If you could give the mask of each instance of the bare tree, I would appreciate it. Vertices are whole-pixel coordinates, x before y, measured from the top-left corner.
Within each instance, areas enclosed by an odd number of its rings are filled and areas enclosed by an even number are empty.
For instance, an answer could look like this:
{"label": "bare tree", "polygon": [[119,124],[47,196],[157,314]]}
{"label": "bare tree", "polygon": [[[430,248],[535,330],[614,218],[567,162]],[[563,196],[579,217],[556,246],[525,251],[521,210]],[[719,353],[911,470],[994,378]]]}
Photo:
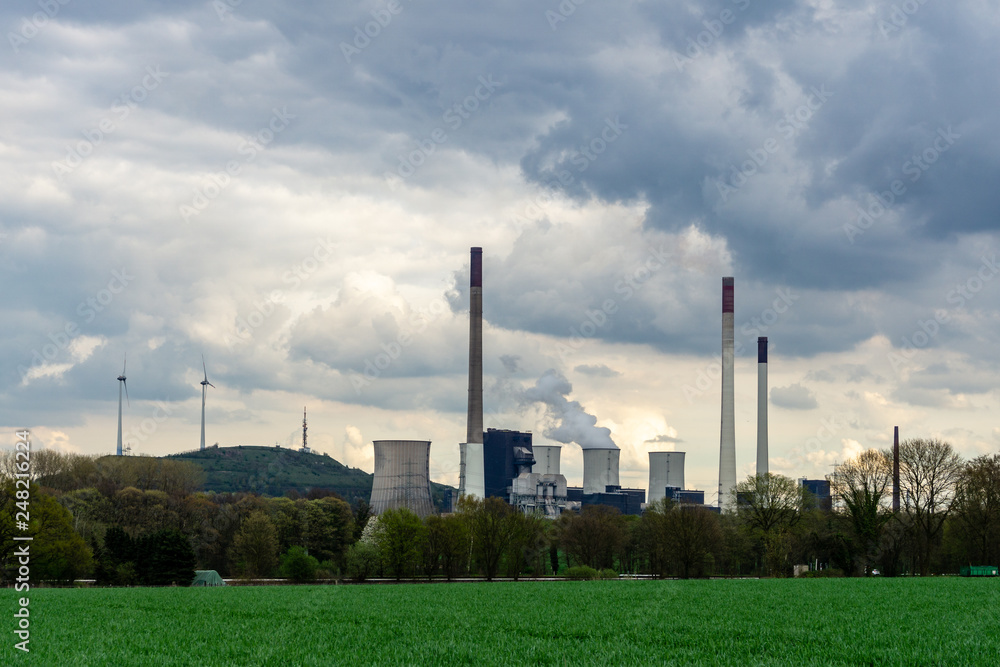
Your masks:
{"label": "bare tree", "polygon": [[981,456],[967,463],[958,482],[953,508],[964,558],[970,565],[1000,562],[1000,453],[992,456]]}
{"label": "bare tree", "polygon": [[562,544],[567,553],[571,555],[575,562],[597,569],[609,569],[614,567],[615,556],[627,538],[625,520],[617,508],[604,505],[585,505],[582,509],[581,514],[573,517],[565,526],[562,536]]}
{"label": "bare tree", "polygon": [[791,546],[788,534],[801,518],[801,511],[805,505],[805,490],[794,480],[785,476],[768,473],[750,476],[736,486],[738,515],[742,523],[755,537],[768,572],[773,575],[788,566],[787,560]]}
{"label": "bare tree", "polygon": [[883,528],[892,517],[892,512],[885,502],[891,497],[892,470],[891,457],[877,450],[869,450],[838,466],[832,480],[835,495],[843,502],[856,539],[861,572],[866,576],[870,576],[878,554]]}
{"label": "bare tree", "polygon": [[909,439],[900,444],[899,452],[902,505],[901,510],[909,519],[914,540],[916,568],[922,576],[930,573],[931,559],[935,546],[940,539],[945,521],[951,511],[956,489],[964,467],[962,460],[950,444],[937,439]]}

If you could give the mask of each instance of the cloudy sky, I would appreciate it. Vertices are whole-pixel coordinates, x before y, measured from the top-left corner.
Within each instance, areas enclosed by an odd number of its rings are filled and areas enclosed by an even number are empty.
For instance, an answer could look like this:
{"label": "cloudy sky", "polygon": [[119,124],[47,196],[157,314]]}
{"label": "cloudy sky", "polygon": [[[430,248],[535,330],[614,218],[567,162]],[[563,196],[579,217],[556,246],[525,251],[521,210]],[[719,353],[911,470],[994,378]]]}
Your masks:
{"label": "cloudy sky", "polygon": [[[372,439],[431,439],[432,477],[457,485],[458,445],[465,432],[469,247],[484,247],[486,426],[532,430],[538,443],[570,432],[533,388],[545,377],[622,447],[622,484],[647,486],[647,451],[687,451],[687,486],[715,491],[718,471],[721,277],[735,275],[737,464],[740,477],[753,472],[756,426],[756,336],[769,336],[771,470],[798,477],[830,474],[832,464],[868,447],[886,447],[896,424],[904,437],[942,437],[968,458],[999,448],[1000,290],[997,219],[1000,208],[1000,99],[995,73],[1000,12],[990,0],[779,0],[464,2],[267,3],[254,0],[102,2],[19,0],[0,7],[0,251],[3,275],[0,423],[34,429],[36,444],[84,453],[111,453],[115,446],[119,373],[127,353],[126,441],[138,452],[160,455],[198,447],[202,354],[209,372],[208,440],[222,445],[298,443],[303,405],[310,410],[310,445],[352,465],[372,470]],[[580,446],[565,445],[562,465],[571,483],[581,483]]]}

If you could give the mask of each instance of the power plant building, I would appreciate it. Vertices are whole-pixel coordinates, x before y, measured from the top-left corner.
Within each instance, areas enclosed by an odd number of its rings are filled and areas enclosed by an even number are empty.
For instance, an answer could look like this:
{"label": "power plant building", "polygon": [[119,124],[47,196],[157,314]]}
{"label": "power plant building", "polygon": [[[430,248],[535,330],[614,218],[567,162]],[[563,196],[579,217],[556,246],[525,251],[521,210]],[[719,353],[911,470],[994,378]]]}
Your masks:
{"label": "power plant building", "polygon": [[371,501],[372,513],[379,514],[388,509],[406,508],[422,518],[434,512],[429,475],[429,465],[430,441],[404,440],[374,440],[375,465]]}
{"label": "power plant building", "polygon": [[511,482],[510,504],[526,513],[538,513],[548,518],[556,518],[567,508],[567,479],[559,472],[560,454],[561,447],[549,445],[533,445],[534,462],[530,472],[522,470]]}
{"label": "power plant building", "polygon": [[532,433],[490,428],[486,432],[483,438],[483,450],[485,497],[497,497],[508,500],[513,479],[523,472],[530,472],[535,462],[532,450]]}
{"label": "power plant building", "polygon": [[645,502],[646,494],[645,490],[625,488],[615,485],[610,485],[601,493],[582,493],[581,508],[590,505],[604,505],[617,508],[622,514],[631,515],[640,515]]}
{"label": "power plant building", "polygon": [[827,511],[832,510],[832,503],[831,484],[829,480],[812,480],[801,478],[800,485],[814,497],[818,508]]}
{"label": "power plant building", "polygon": [[705,491],[699,490],[669,489],[670,495],[675,502],[686,505],[705,505],[704,499]]}

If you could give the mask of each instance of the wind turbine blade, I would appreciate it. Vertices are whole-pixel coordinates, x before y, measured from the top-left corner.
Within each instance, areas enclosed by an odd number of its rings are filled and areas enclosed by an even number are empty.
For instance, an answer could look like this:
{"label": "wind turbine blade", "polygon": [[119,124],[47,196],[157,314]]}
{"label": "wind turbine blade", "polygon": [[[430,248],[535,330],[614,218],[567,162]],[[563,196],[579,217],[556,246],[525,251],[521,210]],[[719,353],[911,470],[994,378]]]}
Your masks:
{"label": "wind turbine blade", "polygon": [[204,355],[202,353],[203,364],[204,378],[207,382],[207,368],[205,362]]}
{"label": "wind turbine blade", "polygon": [[123,357],[123,370],[122,374],[124,377],[125,373],[127,358],[127,352]]}
{"label": "wind turbine blade", "polygon": [[127,386],[127,382],[124,380],[122,380],[125,391],[126,398],[128,406],[130,407],[130,402],[128,397]]}
{"label": "wind turbine blade", "polygon": [[208,385],[209,386],[213,387],[211,388],[216,388],[215,385],[214,385],[209,382]]}

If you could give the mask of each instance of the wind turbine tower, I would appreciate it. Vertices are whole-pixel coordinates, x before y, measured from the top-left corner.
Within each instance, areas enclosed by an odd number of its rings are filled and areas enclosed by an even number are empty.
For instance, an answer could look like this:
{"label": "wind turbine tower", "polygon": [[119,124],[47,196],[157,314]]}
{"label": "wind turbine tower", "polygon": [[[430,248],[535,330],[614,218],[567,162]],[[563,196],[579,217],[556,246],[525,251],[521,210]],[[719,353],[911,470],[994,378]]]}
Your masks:
{"label": "wind turbine tower", "polygon": [[206,446],[205,431],[205,410],[207,387],[216,388],[207,380],[207,368],[203,356],[203,364],[204,380],[200,383],[202,386],[202,402],[201,425],[201,433],[200,450],[205,450]]}
{"label": "wind turbine tower", "polygon": [[123,389],[126,401],[128,400],[125,370],[127,358],[123,356],[123,372],[116,378],[120,382],[119,389],[118,424],[117,441],[117,448],[116,452],[118,456],[123,456],[123,447],[122,408],[122,401]]}

